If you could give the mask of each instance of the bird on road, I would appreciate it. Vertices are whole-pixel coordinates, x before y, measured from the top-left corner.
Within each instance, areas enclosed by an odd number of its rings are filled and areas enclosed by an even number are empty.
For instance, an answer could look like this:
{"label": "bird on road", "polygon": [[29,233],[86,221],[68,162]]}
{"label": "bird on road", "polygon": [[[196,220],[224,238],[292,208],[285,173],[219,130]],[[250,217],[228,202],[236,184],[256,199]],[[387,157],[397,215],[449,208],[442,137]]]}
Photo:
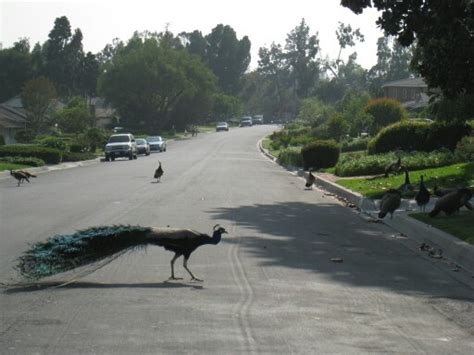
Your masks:
{"label": "bird on road", "polygon": [[21,171],[16,171],[10,170],[10,175],[14,177],[18,182],[17,186],[21,186],[20,185],[25,179],[28,183],[30,182],[28,176],[26,175]]}
{"label": "bird on road", "polygon": [[307,189],[312,189],[312,187],[316,179],[314,175],[312,173],[312,169],[309,169],[308,178],[307,176],[305,187]]}
{"label": "bird on road", "polygon": [[380,210],[378,216],[378,217],[383,219],[386,215],[388,213],[390,213],[390,218],[392,219],[393,218],[393,214],[398,207],[399,209],[401,202],[401,194],[399,190],[393,189],[388,189],[382,198],[380,205]]}
{"label": "bird on road", "polygon": [[430,200],[431,195],[429,191],[424,184],[423,175],[421,175],[420,180],[419,190],[415,196],[415,201],[416,199],[417,204],[424,213],[426,206]]}
{"label": "bird on road", "polygon": [[159,165],[157,169],[156,169],[154,174],[154,178],[158,179],[157,180],[156,182],[160,182],[161,180],[161,178],[164,172],[161,165],[161,163],[159,160]]}
{"label": "bird on road", "polygon": [[101,263],[100,267],[95,267],[92,272],[105,265],[126,252],[151,245],[157,245],[175,253],[171,261],[171,280],[176,280],[174,272],[174,263],[178,257],[184,256],[183,266],[194,281],[202,281],[194,276],[187,265],[190,255],[199,247],[207,244],[216,245],[220,242],[222,235],[228,232],[218,224],[214,226],[212,236],[191,229],[171,228],[162,228],[118,225],[112,226],[93,227],[68,235],[57,235],[42,242],[38,242],[34,244],[18,258],[17,268],[23,276],[29,279],[38,279],[64,272],[88,265]]}
{"label": "bird on road", "polygon": [[26,170],[17,170],[17,172],[20,172],[25,175],[29,178],[31,177],[36,178],[37,176],[31,173]]}

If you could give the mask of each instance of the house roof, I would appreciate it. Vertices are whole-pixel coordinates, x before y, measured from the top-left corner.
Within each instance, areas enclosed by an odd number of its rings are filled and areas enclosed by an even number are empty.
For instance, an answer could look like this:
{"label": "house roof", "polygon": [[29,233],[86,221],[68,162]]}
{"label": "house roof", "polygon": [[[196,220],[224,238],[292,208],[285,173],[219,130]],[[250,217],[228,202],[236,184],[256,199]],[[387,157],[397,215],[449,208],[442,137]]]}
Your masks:
{"label": "house roof", "polygon": [[427,88],[428,86],[425,81],[421,78],[417,77],[419,78],[409,78],[393,81],[388,82],[382,85],[382,88],[387,87],[416,87]]}
{"label": "house roof", "polygon": [[0,126],[6,128],[22,128],[25,126],[27,115],[26,117],[26,113],[21,110],[16,109],[9,106],[5,104],[0,104]]}

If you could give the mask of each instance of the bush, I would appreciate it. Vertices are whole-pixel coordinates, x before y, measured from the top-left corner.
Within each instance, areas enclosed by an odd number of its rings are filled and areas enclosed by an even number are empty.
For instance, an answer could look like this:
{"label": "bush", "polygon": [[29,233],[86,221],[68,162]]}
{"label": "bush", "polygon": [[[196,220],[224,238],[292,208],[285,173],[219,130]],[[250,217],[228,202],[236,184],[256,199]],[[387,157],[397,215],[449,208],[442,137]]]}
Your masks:
{"label": "bush", "polygon": [[71,149],[69,149],[71,153],[81,153],[86,151],[87,149],[87,145],[76,142],[72,143],[71,142],[70,148]]}
{"label": "bush", "polygon": [[18,144],[12,145],[0,146],[0,157],[6,156],[33,157],[41,159],[48,164],[58,164],[61,160],[62,155],[60,151],[56,149],[44,147],[37,145],[27,145]]}
{"label": "bush", "polygon": [[71,162],[96,159],[95,158],[97,157],[92,153],[88,152],[64,152],[63,155],[63,161],[66,162]]}
{"label": "bush", "polygon": [[19,130],[15,135],[15,140],[19,143],[32,143],[35,137],[35,132],[31,130],[25,129],[21,130]]}
{"label": "bush", "polygon": [[471,162],[474,161],[474,136],[466,136],[461,139],[458,143],[455,150],[455,154],[459,161]]}
{"label": "bush", "polygon": [[302,167],[303,165],[303,161],[301,153],[301,148],[297,147],[291,147],[283,149],[282,149],[279,154],[278,160],[282,165],[289,166]]}
{"label": "bush", "polygon": [[42,146],[50,148],[54,148],[59,150],[64,151],[66,150],[67,146],[63,139],[57,137],[51,136],[47,136],[40,139],[37,139],[37,142]]}
{"label": "bush", "polygon": [[8,156],[2,156],[4,157],[0,157],[0,161],[8,163],[26,165],[34,167],[44,166],[45,162],[41,159],[32,157],[28,157]]}
{"label": "bush", "polygon": [[339,156],[339,147],[335,141],[331,140],[318,140],[320,141],[315,141],[303,147],[301,151],[302,156],[303,160],[304,169],[312,168],[317,170],[323,168],[328,168],[333,167],[337,163]]}
{"label": "bush", "polygon": [[448,125],[440,123],[428,123],[417,121],[405,121],[393,124],[381,130],[374,139],[369,142],[368,147],[369,154],[383,153],[395,150],[414,151],[430,151],[442,148],[446,148],[454,150],[458,141],[464,136],[469,134],[470,130],[469,126],[465,124],[452,124]]}
{"label": "bush", "polygon": [[365,112],[373,117],[373,123],[370,129],[371,136],[378,133],[380,129],[398,121],[402,120],[407,117],[406,111],[401,105],[399,101],[389,98],[377,98],[369,101],[365,108]]}
{"label": "bush", "polygon": [[429,152],[399,153],[398,155],[393,152],[383,154],[371,155],[356,155],[352,153],[343,154],[336,165],[335,174],[339,176],[348,176],[375,175],[384,173],[385,168],[387,165],[396,161],[399,155],[401,158],[402,164],[410,170],[417,170],[437,167],[449,165],[457,163],[459,160],[454,153],[447,149],[436,150],[438,151]]}
{"label": "bush", "polygon": [[368,138],[356,138],[349,140],[345,140],[341,142],[341,152],[351,152],[355,151],[366,150],[367,148],[368,142],[371,140]]}

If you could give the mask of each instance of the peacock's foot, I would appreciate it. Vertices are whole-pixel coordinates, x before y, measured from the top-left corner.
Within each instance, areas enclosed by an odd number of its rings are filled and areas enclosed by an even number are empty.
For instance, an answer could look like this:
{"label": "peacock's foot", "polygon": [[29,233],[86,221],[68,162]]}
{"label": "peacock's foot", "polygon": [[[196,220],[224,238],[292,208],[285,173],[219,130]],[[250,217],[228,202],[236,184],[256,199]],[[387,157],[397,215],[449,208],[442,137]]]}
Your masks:
{"label": "peacock's foot", "polygon": [[179,278],[172,276],[167,280],[181,280],[184,278]]}
{"label": "peacock's foot", "polygon": [[190,280],[193,281],[204,282],[202,281],[204,280],[200,279],[194,277]]}

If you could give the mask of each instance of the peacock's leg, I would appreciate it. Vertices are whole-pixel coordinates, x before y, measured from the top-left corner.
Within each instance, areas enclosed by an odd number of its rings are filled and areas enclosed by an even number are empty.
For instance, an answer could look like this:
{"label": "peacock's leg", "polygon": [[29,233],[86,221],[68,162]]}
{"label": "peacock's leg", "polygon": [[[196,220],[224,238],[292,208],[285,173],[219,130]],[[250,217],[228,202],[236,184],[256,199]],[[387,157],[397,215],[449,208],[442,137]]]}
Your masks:
{"label": "peacock's leg", "polygon": [[171,278],[170,276],[169,280],[180,280],[183,278],[176,278],[174,275],[174,263],[176,259],[180,256],[177,252],[172,259],[170,263],[171,263]]}
{"label": "peacock's leg", "polygon": [[187,262],[189,258],[189,256],[184,256],[183,265],[184,269],[185,268],[192,278],[191,280],[194,281],[203,281],[203,280],[196,278],[188,268],[187,266]]}

